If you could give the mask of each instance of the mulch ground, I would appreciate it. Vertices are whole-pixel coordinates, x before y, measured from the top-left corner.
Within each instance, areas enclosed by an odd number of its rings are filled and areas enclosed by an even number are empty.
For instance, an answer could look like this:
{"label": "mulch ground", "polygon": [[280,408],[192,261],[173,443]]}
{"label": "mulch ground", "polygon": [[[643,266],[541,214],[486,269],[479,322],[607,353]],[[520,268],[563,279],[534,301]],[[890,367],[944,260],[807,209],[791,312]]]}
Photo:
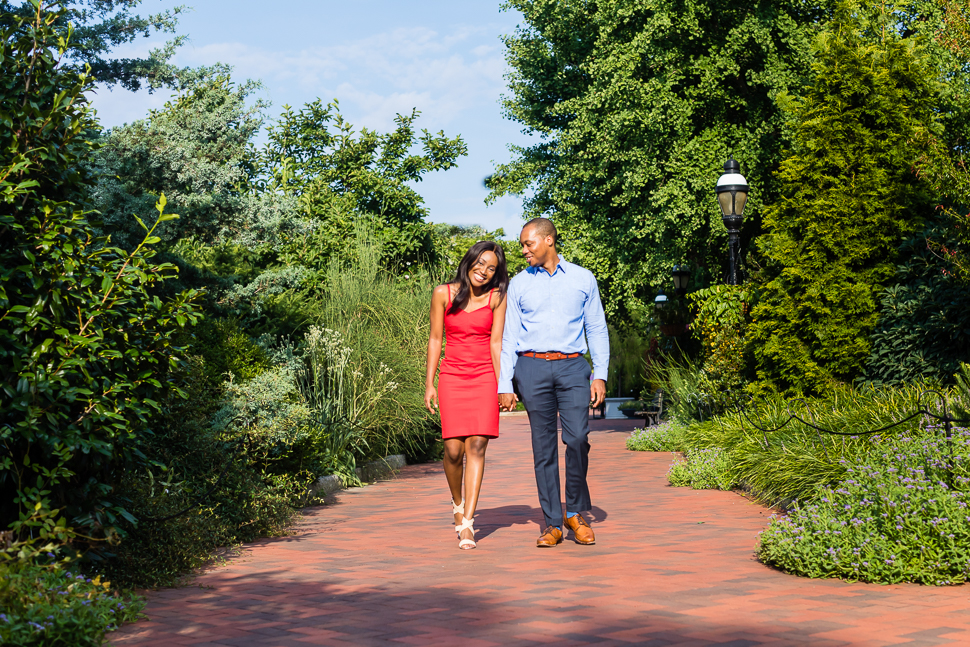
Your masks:
{"label": "mulch ground", "polygon": [[592,421],[590,479],[594,508],[589,517],[598,539],[593,547],[568,541],[553,549],[534,548],[542,517],[536,496],[527,418],[503,417],[500,438],[490,444],[477,523],[479,548],[458,551],[444,476],[440,464],[410,465],[394,479],[336,494],[327,505],[307,509],[291,535],[247,544],[238,557],[197,577],[191,586],[148,593],[147,619],[109,635],[114,645],[279,646],[302,645],[643,645],[647,646],[862,645],[970,645],[970,588],[872,585],[802,579],[765,567],[753,557],[758,535],[771,512],[733,492],[701,491],[669,487],[665,475],[672,458],[669,454],[625,451],[624,442],[634,425],[627,421]]}

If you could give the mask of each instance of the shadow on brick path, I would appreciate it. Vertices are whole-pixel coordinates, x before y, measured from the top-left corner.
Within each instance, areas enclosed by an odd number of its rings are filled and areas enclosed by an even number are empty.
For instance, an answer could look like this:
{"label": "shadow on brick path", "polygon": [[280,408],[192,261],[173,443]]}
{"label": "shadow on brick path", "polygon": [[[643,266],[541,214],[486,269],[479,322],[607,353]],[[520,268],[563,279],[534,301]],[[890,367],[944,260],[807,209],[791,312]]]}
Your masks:
{"label": "shadow on brick path", "polygon": [[477,517],[479,549],[458,552],[444,478],[439,465],[408,466],[396,479],[336,494],[328,505],[307,509],[291,536],[264,540],[246,546],[240,556],[199,576],[194,586],[148,593],[147,620],[125,627],[111,636],[114,645],[452,645],[643,645],[654,646],[855,645],[875,647],[886,645],[970,645],[970,590],[963,587],[880,586],[800,579],[762,566],[752,553],[770,512],[731,492],[695,491],[668,486],[665,475],[671,455],[624,451],[624,441],[633,424],[628,421],[593,421],[590,475],[597,545],[584,547],[571,542],[544,551],[533,547],[542,520],[536,498],[527,421],[523,418],[502,418],[502,437],[490,444],[480,510]]}

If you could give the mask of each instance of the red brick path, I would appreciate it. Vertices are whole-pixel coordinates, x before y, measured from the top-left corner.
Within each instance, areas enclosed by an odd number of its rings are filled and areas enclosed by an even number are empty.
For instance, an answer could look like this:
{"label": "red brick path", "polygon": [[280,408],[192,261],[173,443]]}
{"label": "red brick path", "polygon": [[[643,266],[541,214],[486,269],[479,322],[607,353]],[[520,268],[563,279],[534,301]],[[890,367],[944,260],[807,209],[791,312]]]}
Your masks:
{"label": "red brick path", "polygon": [[641,645],[652,646],[857,645],[970,645],[970,589],[963,587],[878,586],[801,579],[764,567],[752,555],[768,512],[734,493],[671,488],[665,478],[671,455],[625,451],[624,441],[632,427],[627,421],[594,421],[590,470],[596,546],[581,546],[569,541],[553,549],[535,549],[541,516],[535,491],[527,419],[502,418],[502,437],[490,445],[478,521],[479,548],[460,553],[451,524],[449,498],[440,464],[409,466],[394,480],[339,493],[333,504],[307,510],[294,535],[247,545],[240,557],[199,577],[195,586],[149,594],[148,619],[111,634],[115,645],[281,646],[300,645]]}

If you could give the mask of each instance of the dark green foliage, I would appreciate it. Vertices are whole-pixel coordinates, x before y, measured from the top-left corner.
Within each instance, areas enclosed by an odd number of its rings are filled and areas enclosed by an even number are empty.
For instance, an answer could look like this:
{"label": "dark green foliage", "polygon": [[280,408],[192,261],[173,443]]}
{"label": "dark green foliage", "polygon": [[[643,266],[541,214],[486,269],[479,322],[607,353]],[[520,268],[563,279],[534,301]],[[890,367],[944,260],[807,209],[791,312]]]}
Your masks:
{"label": "dark green foliage", "polygon": [[551,216],[561,233],[564,254],[597,274],[608,314],[641,309],[653,299],[655,287],[668,281],[671,265],[690,260],[705,268],[708,275],[718,281],[726,258],[726,235],[712,190],[728,153],[734,153],[753,188],[746,212],[745,237],[758,233],[762,201],[770,201],[778,192],[771,171],[778,166],[786,139],[783,115],[774,101],[779,92],[796,90],[807,75],[811,34],[822,11],[816,4],[795,1],[719,2],[639,2],[632,0],[512,0],[505,6],[523,12],[524,25],[506,40],[511,92],[505,103],[508,116],[520,122],[540,140],[533,146],[513,149],[514,161],[500,166],[488,182],[494,194],[525,193],[526,217]]}
{"label": "dark green foliage", "polygon": [[[137,524],[123,523],[124,541],[112,549],[113,555],[99,566],[112,581],[127,586],[157,586],[174,584],[179,577],[209,562],[212,550],[253,540],[261,536],[282,534],[294,515],[294,508],[307,503],[304,492],[310,476],[302,474],[268,473],[261,455],[260,431],[237,422],[230,427],[216,428],[211,419],[225,398],[223,385],[217,390],[211,389],[211,368],[204,359],[192,358],[177,377],[188,397],[166,400],[161,414],[152,419],[152,433],[143,437],[142,450],[164,468],[154,467],[125,473],[117,488],[139,520]],[[227,324],[204,334],[213,339],[221,328],[229,333],[219,344],[230,352],[235,331]],[[207,353],[215,361],[231,367],[240,360],[215,350]],[[189,512],[161,522],[150,520],[175,514],[189,507]],[[202,496],[212,488],[212,493],[203,500]]]}
{"label": "dark green foliage", "polygon": [[[170,83],[175,79],[176,69],[168,62],[176,48],[185,41],[185,36],[178,36],[164,46],[153,50],[144,58],[119,58],[109,56],[112,49],[158,32],[174,33],[179,15],[186,10],[186,6],[177,6],[159,13],[143,17],[132,12],[143,0],[76,0],[68,2],[39,2],[45,12],[60,8],[52,25],[57,35],[70,37],[68,52],[69,64],[78,72],[89,66],[96,81],[111,86],[119,83],[128,90],[137,90],[144,84],[153,89]],[[35,14],[38,7],[38,0],[23,2],[0,0],[0,27],[15,24],[17,20]]]}
{"label": "dark green foliage", "polygon": [[614,397],[641,396],[649,400],[653,392],[647,393],[646,364],[652,344],[653,338],[630,327],[620,330],[609,325],[610,349],[610,362],[606,390],[607,396]]}
{"label": "dark green foliage", "polygon": [[783,194],[765,211],[765,234],[757,243],[767,262],[760,302],[754,309],[750,337],[757,362],[758,378],[786,393],[819,393],[858,376],[871,350],[869,336],[876,326],[878,292],[893,278],[896,252],[903,239],[915,231],[931,203],[926,184],[912,171],[917,134],[936,129],[933,106],[938,104],[936,72],[917,38],[901,38],[882,24],[892,18],[878,11],[843,3],[814,45],[813,80],[798,99],[787,103],[795,121],[793,147],[778,174]]}
{"label": "dark green foliage", "polygon": [[951,263],[929,250],[928,239],[945,240],[946,232],[939,227],[933,227],[908,241],[901,247],[900,256],[903,261],[896,269],[895,283],[881,293],[878,325],[871,336],[872,350],[865,367],[865,380],[878,384],[900,384],[925,378],[944,383],[950,382],[958,371],[961,363],[970,360],[970,291],[965,282],[951,270]]}
{"label": "dark green foliage", "polygon": [[[94,126],[83,95],[93,81],[59,66],[52,25],[59,17],[38,11],[32,22],[19,20],[0,34],[4,72],[0,108],[10,126],[0,130],[0,176],[7,184],[0,219],[0,420],[0,489],[15,496],[0,501],[0,525],[11,525],[19,536],[30,532],[22,510],[61,509],[92,536],[110,535],[121,518],[129,515],[113,495],[111,469],[142,462],[137,446],[150,415],[158,410],[157,400],[173,388],[166,376],[182,352],[172,341],[176,332],[197,318],[188,292],[163,301],[151,291],[176,272],[174,266],[154,263],[149,245],[157,241],[149,230],[142,244],[130,253],[107,246],[107,241],[93,236],[85,214],[74,202],[82,200],[87,178],[78,170],[79,159],[91,150],[90,132]],[[163,214],[164,195],[158,206],[161,221],[177,217]]]}
{"label": "dark green foliage", "polygon": [[103,644],[106,631],[112,631],[124,623],[137,620],[145,601],[133,595],[120,593],[98,578],[92,579],[58,566],[8,562],[0,565],[0,644],[22,647],[57,647],[68,645],[75,647],[97,647]]}

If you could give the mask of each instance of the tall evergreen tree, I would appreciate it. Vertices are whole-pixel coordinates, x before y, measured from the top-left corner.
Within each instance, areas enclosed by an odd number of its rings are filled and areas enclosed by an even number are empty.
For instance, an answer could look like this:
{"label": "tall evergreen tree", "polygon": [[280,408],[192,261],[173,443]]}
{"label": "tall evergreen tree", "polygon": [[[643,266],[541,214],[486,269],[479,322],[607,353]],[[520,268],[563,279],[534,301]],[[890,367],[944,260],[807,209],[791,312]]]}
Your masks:
{"label": "tall evergreen tree", "polygon": [[87,65],[96,81],[111,86],[118,84],[130,90],[136,90],[145,85],[153,89],[175,82],[177,68],[169,62],[175,51],[185,40],[186,36],[176,36],[162,47],[154,49],[145,58],[114,58],[110,56],[112,49],[156,33],[175,33],[179,15],[188,9],[181,5],[145,17],[133,12],[143,0],[0,0],[0,27],[9,27],[34,14],[38,7],[50,12],[53,21],[51,26],[66,42],[64,67],[82,71]]}
{"label": "tall evergreen tree", "polygon": [[768,265],[760,302],[754,309],[751,336],[759,378],[788,393],[817,393],[858,376],[870,351],[870,335],[878,320],[877,300],[880,289],[893,277],[897,248],[928,213],[932,198],[926,183],[913,171],[917,142],[926,131],[939,131],[933,109],[939,105],[937,75],[917,36],[903,38],[892,27],[893,13],[842,1],[814,45],[813,79],[800,98],[786,103],[795,121],[793,147],[777,175],[783,187],[780,198],[765,210],[764,226],[767,232],[757,243]]}

